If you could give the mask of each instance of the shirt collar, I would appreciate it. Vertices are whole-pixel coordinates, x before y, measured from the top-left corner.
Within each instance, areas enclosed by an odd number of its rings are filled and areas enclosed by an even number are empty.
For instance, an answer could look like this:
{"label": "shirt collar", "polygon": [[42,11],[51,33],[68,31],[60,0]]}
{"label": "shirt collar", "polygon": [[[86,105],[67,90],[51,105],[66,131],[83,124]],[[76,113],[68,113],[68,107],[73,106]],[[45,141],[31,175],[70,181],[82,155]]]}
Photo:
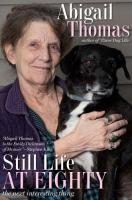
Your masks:
{"label": "shirt collar", "polygon": [[[24,101],[24,99],[20,90],[19,82],[17,78],[16,80],[12,85],[12,86],[9,91],[7,97],[5,106],[8,112],[15,114],[22,115],[20,114],[28,115],[27,107]],[[60,88],[61,86],[64,91],[65,89],[65,84],[64,80],[63,80],[56,76],[55,79],[56,84],[60,85]]]}
{"label": "shirt collar", "polygon": [[12,86],[9,91],[7,97],[5,106],[8,112],[15,114],[24,114],[24,115],[28,114],[27,110],[26,105],[24,102],[24,101],[23,97],[21,93],[18,79],[16,79],[16,80],[12,85]]}

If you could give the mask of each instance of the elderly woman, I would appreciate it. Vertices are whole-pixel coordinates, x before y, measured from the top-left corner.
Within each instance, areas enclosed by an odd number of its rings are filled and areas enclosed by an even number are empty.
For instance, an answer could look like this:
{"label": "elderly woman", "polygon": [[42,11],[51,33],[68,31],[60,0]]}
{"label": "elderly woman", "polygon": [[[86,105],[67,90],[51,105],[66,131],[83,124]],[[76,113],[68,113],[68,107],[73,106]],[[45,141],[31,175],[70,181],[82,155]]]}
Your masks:
{"label": "elderly woman", "polygon": [[[106,139],[114,130],[119,137],[127,131],[124,127],[127,123],[127,121],[123,119],[121,115],[115,114],[111,115],[112,123],[106,126],[104,115],[104,111],[100,112],[93,112],[83,115],[80,119],[74,131],[63,138],[56,140],[56,133],[58,122],[59,106],[63,97],[64,88],[63,88],[64,82],[56,76],[56,71],[61,59],[71,42],[65,23],[57,19],[57,13],[56,9],[51,9],[42,5],[34,5],[27,5],[15,7],[8,15],[2,30],[1,39],[1,46],[6,59],[16,70],[17,76],[17,80],[13,83],[3,88],[0,93],[0,124],[1,140],[8,141],[10,139],[18,141],[20,139],[22,141],[34,142],[34,144],[43,143],[44,147],[44,151],[43,154],[47,155],[48,165],[51,166],[55,159],[55,155],[57,154],[59,158],[63,155],[67,155],[67,159],[71,158],[79,154],[88,150],[95,151],[105,150],[110,148],[110,142]],[[12,154],[8,162],[4,163],[4,169],[1,169],[2,175],[1,173],[0,185],[1,189],[10,189],[14,186],[16,189],[20,188],[20,182],[15,176],[16,166],[11,165],[11,159],[14,164],[15,160],[14,158],[31,153],[29,149],[28,153],[26,149],[11,152],[7,149],[4,154]],[[33,171],[29,169],[28,176],[24,180],[24,190],[34,190],[34,182]],[[42,158],[41,153],[36,150],[38,170],[42,170]],[[7,171],[12,169],[12,184],[5,182]],[[61,197],[61,196],[52,197],[50,196],[45,199],[64,199],[73,199],[66,196]],[[96,197],[92,197],[92,194],[85,192],[84,199],[96,199]],[[113,144],[114,149],[120,144],[120,139]],[[19,170],[22,170],[22,163],[20,163]],[[1,163],[3,163],[3,155],[1,155]],[[51,189],[56,192],[57,188]],[[3,154],[2,149],[1,150],[1,154]]]}

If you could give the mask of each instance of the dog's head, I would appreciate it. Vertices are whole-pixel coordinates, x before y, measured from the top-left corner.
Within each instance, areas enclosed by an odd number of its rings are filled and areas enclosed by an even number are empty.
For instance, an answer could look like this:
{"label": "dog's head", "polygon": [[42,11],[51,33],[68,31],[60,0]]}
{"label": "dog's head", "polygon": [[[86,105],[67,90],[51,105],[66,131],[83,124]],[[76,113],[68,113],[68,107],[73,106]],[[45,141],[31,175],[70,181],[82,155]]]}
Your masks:
{"label": "dog's head", "polygon": [[128,72],[126,67],[126,63],[125,59],[123,55],[119,50],[102,45],[98,44],[88,44],[90,45],[77,46],[72,49],[63,59],[60,64],[62,71],[67,75],[66,80],[66,82],[69,93],[76,95],[83,96],[89,98],[89,93],[93,94],[93,99],[97,100],[98,99],[111,95],[116,87],[117,81],[116,73],[119,68],[123,68],[125,75],[127,79],[130,79],[130,76]]}

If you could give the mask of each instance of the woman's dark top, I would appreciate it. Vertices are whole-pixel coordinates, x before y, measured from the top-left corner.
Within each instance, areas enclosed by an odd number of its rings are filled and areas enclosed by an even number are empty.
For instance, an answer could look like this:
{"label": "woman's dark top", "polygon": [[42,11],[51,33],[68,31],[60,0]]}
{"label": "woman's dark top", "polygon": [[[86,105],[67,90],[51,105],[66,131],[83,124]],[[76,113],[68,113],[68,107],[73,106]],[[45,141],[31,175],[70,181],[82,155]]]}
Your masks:
{"label": "woman's dark top", "polygon": [[[8,148],[3,151],[5,139],[14,138],[18,141],[19,138],[32,138],[32,142],[37,143],[42,143],[43,147],[43,152],[35,152],[37,159],[37,164],[39,171],[43,171],[43,165],[42,154],[46,154],[48,158],[48,167],[54,164],[55,155],[54,148],[54,141],[56,138],[51,135],[47,130],[43,122],[39,116],[35,112],[28,108],[25,103],[22,95],[20,89],[18,79],[14,83],[7,86],[3,88],[0,92],[0,143],[0,164],[1,162],[0,169],[0,192],[2,192],[6,177],[7,173],[7,170],[3,170],[3,156],[6,154],[12,154],[14,158],[18,157],[22,157],[22,154],[26,155],[30,153],[25,149],[21,148],[21,151],[11,152],[8,149]],[[84,195],[84,200],[98,200],[98,189],[94,188],[90,190],[85,190]],[[24,182],[24,188],[31,190],[34,188],[34,181],[33,170],[28,171],[28,176]],[[14,179],[14,186],[19,189],[20,181],[15,174],[15,167],[11,170],[12,176],[13,181]],[[61,197],[60,196],[52,197],[48,198],[46,197],[47,200],[69,200],[69,198],[65,196]],[[60,78],[56,77],[55,82],[56,84],[60,85],[65,92],[65,86],[64,82]],[[10,184],[6,185],[6,189],[12,189]],[[55,187],[52,191],[59,193]],[[35,153],[30,152],[31,156]],[[67,187],[66,191],[69,192],[69,190]],[[22,167],[20,164],[20,168]]]}

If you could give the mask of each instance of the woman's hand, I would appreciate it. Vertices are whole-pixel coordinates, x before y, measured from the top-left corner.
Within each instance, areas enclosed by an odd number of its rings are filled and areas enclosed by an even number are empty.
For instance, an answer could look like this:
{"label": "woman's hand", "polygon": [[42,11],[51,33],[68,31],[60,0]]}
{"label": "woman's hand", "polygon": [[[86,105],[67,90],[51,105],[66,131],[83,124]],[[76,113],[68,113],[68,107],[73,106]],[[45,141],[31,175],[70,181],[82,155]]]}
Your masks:
{"label": "woman's hand", "polygon": [[[119,138],[117,141],[117,138],[126,133],[126,128],[123,127],[127,125],[127,120],[122,119],[122,115],[118,114],[113,114],[108,117],[112,120],[110,120],[110,124],[107,123],[109,123],[108,120],[106,125],[106,120],[107,118],[101,116],[103,116],[105,112],[103,111],[101,112],[92,112],[87,114],[83,114],[80,118],[79,122],[76,127],[74,133],[77,139],[76,140],[76,148],[77,148],[83,151],[99,151],[107,149],[113,149],[119,146],[121,141]],[[112,141],[112,138],[116,138],[116,141]]]}
{"label": "woman's hand", "polygon": [[78,123],[75,128],[73,132],[68,134],[68,135],[55,141],[55,151],[59,158],[60,157],[65,154],[68,157],[65,159],[71,158],[83,152],[88,151],[99,151],[107,149],[113,149],[117,148],[120,144],[121,140],[119,139],[113,143],[112,139],[114,135],[114,137],[119,137],[124,134],[125,134],[126,130],[125,126],[126,126],[128,122],[122,118],[122,115],[118,114],[113,114],[108,117],[111,119],[110,124],[108,124],[108,121],[106,117],[104,117],[105,112],[103,111],[101,112],[93,112],[85,114],[83,114],[80,118]]}

